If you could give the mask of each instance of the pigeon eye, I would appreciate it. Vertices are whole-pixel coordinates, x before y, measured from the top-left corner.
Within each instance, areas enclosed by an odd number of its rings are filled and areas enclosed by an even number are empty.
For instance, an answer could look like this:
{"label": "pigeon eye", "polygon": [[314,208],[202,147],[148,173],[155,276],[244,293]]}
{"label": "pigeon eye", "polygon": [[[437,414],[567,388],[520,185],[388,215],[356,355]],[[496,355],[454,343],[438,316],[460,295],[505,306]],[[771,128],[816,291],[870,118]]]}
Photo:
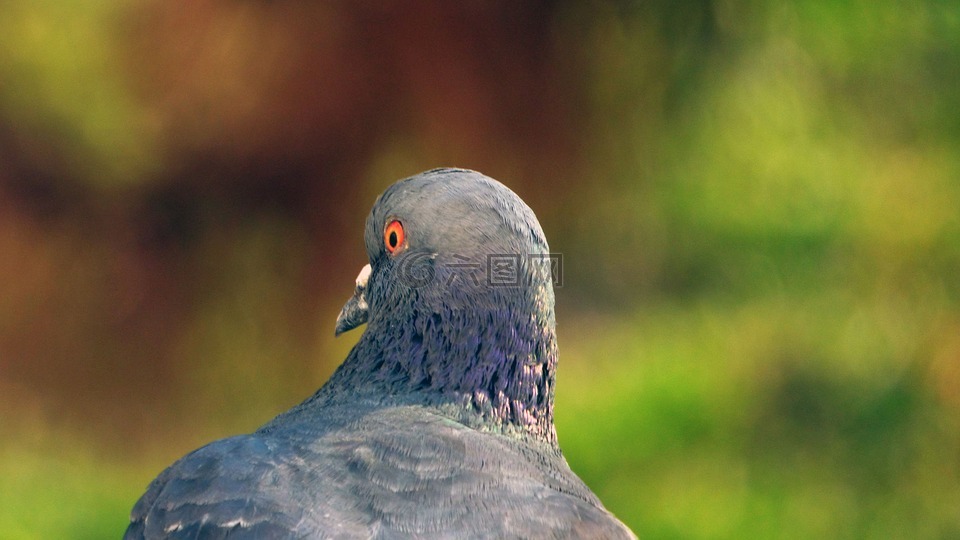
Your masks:
{"label": "pigeon eye", "polygon": [[402,223],[396,219],[387,224],[384,231],[384,244],[388,253],[392,254],[399,250],[404,245],[405,237],[404,229]]}

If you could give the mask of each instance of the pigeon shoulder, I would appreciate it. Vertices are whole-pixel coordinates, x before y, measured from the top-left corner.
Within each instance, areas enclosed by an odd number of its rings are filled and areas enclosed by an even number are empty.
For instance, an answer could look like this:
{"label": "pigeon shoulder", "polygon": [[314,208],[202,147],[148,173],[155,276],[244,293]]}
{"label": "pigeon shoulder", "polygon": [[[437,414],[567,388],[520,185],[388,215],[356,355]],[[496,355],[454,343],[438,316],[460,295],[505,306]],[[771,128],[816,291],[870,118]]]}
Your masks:
{"label": "pigeon shoulder", "polygon": [[287,417],[281,428],[220,440],[195,451],[168,468],[152,484],[134,508],[126,538],[385,538],[409,535],[434,538],[475,537],[633,538],[627,529],[612,516],[571,470],[555,447],[495,433],[477,431],[422,405],[364,409],[321,433],[312,429],[311,423]]}
{"label": "pigeon shoulder", "polygon": [[416,405],[385,408],[366,415],[344,429],[335,430],[316,442],[325,463],[337,463],[336,493],[337,505],[355,504],[369,518],[372,537],[390,537],[413,533],[416,537],[444,538],[506,538],[527,537],[580,538],[634,538],[627,528],[606,510],[585,484],[572,472],[556,446],[497,433],[478,431],[430,408]]}
{"label": "pigeon shoulder", "polygon": [[300,489],[305,486],[322,486],[322,472],[305,465],[304,456],[281,439],[254,434],[227,438],[209,444],[183,457],[160,474],[133,508],[125,539],[158,538],[312,538],[320,522],[324,522],[333,531],[338,528],[343,537],[366,536],[366,529],[344,509],[338,509],[335,519],[322,517],[323,509],[314,503],[318,499],[316,491]]}

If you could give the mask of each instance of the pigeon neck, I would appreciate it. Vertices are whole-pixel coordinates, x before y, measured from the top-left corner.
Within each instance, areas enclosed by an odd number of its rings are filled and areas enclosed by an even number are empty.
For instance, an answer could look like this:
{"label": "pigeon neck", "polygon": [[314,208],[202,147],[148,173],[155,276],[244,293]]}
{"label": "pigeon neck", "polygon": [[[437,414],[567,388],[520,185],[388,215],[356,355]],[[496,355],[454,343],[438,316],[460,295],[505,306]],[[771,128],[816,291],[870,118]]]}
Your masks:
{"label": "pigeon neck", "polygon": [[[344,363],[326,386],[324,390],[370,393],[386,401],[424,403],[437,406],[471,427],[497,430],[556,444],[556,435],[553,423],[553,404],[557,351],[552,289],[546,288],[528,301],[516,304],[432,309],[408,309],[402,318],[392,316],[372,321]],[[397,320],[408,321],[402,325],[385,322]]]}

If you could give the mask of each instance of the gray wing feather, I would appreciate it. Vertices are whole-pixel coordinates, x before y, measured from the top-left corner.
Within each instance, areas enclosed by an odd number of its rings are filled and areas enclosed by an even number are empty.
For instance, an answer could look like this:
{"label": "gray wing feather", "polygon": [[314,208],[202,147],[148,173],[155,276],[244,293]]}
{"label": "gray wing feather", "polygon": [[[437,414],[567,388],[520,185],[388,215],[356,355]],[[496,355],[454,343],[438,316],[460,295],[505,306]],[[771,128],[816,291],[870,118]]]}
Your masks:
{"label": "gray wing feather", "polygon": [[477,537],[632,538],[632,534],[604,508],[584,484],[570,471],[561,455],[533,447],[512,438],[473,430],[417,406],[376,410],[319,433],[307,423],[292,422],[281,429],[221,440],[189,454],[158,476],[134,508],[126,538],[431,538]]}

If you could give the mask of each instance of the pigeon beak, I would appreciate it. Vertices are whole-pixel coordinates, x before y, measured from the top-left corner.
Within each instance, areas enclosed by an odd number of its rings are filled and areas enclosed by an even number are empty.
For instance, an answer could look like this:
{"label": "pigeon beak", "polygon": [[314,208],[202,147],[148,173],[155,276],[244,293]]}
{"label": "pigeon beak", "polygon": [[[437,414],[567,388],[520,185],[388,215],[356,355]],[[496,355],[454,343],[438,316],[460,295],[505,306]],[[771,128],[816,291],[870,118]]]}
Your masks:
{"label": "pigeon beak", "polygon": [[368,263],[361,270],[356,280],[356,288],[354,294],[343,307],[336,321],[335,336],[339,336],[342,333],[351,330],[368,321],[369,307],[365,297],[365,292],[368,280],[371,273],[371,267]]}

